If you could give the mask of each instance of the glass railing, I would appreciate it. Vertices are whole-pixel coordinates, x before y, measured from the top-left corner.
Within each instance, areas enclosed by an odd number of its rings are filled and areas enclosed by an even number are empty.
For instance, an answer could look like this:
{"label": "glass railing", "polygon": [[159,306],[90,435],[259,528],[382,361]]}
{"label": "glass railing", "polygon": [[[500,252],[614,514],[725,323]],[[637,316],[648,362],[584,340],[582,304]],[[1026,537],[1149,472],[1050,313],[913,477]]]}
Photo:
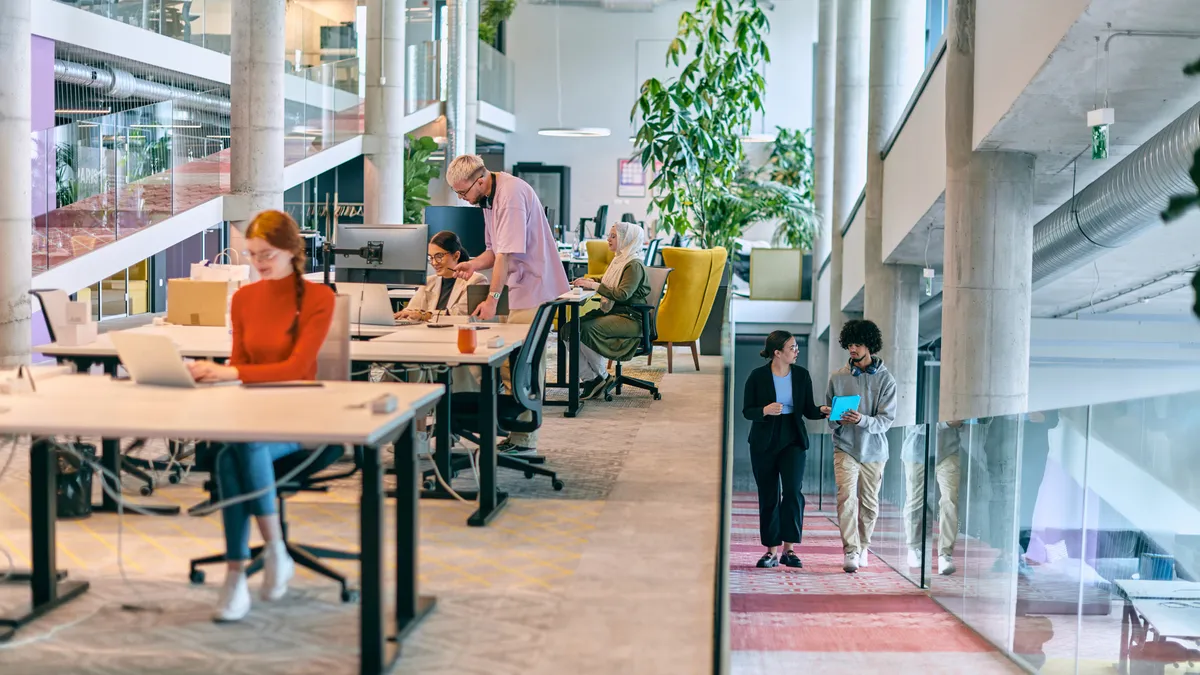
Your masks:
{"label": "glass railing", "polygon": [[500,109],[511,113],[515,111],[515,65],[512,60],[489,44],[480,40],[479,50],[478,97],[480,101],[489,103]]}
{"label": "glass railing", "polygon": [[[133,26],[225,54],[231,53],[232,12],[233,0],[56,0],[61,3],[82,9]],[[325,60],[351,57],[357,54],[357,38],[355,22],[356,0],[323,0],[320,13],[300,3],[289,3],[287,7],[285,56],[293,70],[314,66]]]}
{"label": "glass railing", "polygon": [[212,199],[228,190],[228,113],[212,110],[212,98],[197,97],[157,103],[33,133],[33,181],[33,269],[37,274]]}
{"label": "glass railing", "polygon": [[408,44],[405,62],[405,114],[412,114],[441,100],[440,50],[440,43],[433,41],[425,41],[414,44]]}
{"label": "glass railing", "polygon": [[285,107],[285,163],[289,165],[363,133],[364,123],[364,100],[358,95],[359,69],[360,61],[356,58],[349,58],[303,69],[294,74],[299,81],[298,89],[289,89]]}

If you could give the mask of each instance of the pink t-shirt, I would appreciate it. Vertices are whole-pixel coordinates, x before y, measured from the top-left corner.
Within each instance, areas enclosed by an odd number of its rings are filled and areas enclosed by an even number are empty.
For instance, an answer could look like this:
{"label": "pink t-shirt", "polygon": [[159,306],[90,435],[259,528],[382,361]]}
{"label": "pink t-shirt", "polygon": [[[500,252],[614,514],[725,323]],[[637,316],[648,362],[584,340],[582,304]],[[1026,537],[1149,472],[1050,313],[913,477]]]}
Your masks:
{"label": "pink t-shirt", "polygon": [[539,198],[529,184],[507,173],[495,172],[493,176],[496,182],[492,208],[484,208],[485,239],[488,250],[509,256],[508,280],[510,308],[516,310],[532,309],[551,301],[570,290],[569,285],[550,226]]}

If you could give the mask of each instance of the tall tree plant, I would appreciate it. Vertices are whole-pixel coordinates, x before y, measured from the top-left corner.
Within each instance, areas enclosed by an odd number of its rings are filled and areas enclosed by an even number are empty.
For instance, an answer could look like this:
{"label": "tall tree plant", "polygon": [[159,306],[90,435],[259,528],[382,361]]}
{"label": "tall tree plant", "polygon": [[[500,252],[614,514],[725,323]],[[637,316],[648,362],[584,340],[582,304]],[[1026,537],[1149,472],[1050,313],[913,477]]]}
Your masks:
{"label": "tall tree plant", "polygon": [[667,49],[667,63],[678,66],[684,57],[691,56],[678,77],[662,81],[654,77],[644,82],[630,118],[640,122],[635,141],[641,149],[642,166],[654,169],[654,177],[650,184],[651,210],[658,213],[664,225],[677,233],[694,235],[704,247],[724,246],[729,249],[745,225],[730,218],[731,200],[738,200],[738,181],[744,158],[741,136],[747,132],[754,112],[761,111],[766,82],[759,71],[770,58],[765,38],[770,29],[768,19],[756,0],[698,0],[694,10],[680,15],[678,34]]}

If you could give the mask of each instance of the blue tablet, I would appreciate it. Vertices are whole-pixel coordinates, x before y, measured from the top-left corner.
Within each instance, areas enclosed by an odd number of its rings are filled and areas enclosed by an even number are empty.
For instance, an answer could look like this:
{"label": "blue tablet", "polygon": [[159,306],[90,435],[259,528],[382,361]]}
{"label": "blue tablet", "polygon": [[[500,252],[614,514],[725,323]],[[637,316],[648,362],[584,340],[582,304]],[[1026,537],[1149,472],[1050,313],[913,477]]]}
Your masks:
{"label": "blue tablet", "polygon": [[857,410],[861,399],[860,395],[853,395],[849,396],[834,396],[829,419],[835,422],[839,421],[846,412],[852,410]]}

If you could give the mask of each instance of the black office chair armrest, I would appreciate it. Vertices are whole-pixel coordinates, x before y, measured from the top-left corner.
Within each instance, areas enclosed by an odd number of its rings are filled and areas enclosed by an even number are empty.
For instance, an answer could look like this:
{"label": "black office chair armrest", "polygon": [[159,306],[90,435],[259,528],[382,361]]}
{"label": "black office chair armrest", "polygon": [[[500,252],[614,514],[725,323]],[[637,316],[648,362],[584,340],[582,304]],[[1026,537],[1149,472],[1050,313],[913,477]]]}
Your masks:
{"label": "black office chair armrest", "polygon": [[653,306],[645,304],[637,304],[628,306],[640,315],[642,326],[642,343],[640,351],[649,352],[653,346],[653,342],[656,338],[656,327],[651,323],[652,315],[655,309]]}

